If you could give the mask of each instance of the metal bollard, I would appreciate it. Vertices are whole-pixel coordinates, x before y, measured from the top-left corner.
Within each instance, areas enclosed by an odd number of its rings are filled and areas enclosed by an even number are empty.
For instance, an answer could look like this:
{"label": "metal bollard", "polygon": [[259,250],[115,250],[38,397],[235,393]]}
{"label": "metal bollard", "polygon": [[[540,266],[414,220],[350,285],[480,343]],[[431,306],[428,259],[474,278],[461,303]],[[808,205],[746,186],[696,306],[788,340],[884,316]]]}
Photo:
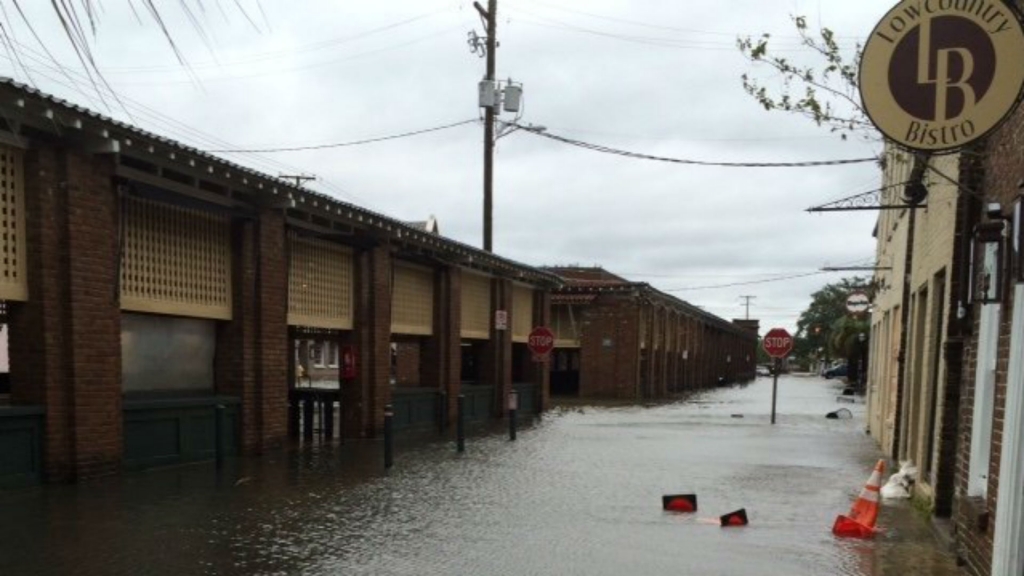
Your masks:
{"label": "metal bollard", "polygon": [[322,425],[323,432],[326,439],[332,439],[334,435],[334,403],[333,396],[326,393],[322,399],[322,408],[323,412]]}
{"label": "metal bollard", "polygon": [[457,424],[456,428],[457,440],[457,452],[462,453],[465,451],[465,397],[462,393],[457,398]]}
{"label": "metal bollard", "polygon": [[294,396],[289,397],[288,420],[289,436],[293,438],[298,437],[300,426],[300,413],[299,400]]}
{"label": "metal bollard", "polygon": [[508,406],[509,432],[509,441],[515,441],[517,436],[517,420],[518,398],[518,392],[514,389],[509,393]]}
{"label": "metal bollard", "polygon": [[448,407],[448,397],[446,392],[442,390],[439,394],[438,419],[439,433],[443,433],[447,429]]}
{"label": "metal bollard", "polygon": [[215,454],[215,465],[218,470],[223,468],[225,453],[225,445],[224,438],[226,430],[226,407],[221,404],[215,406],[214,422],[215,426],[214,448]]}
{"label": "metal bollard", "polygon": [[393,407],[389,404],[385,406],[384,415],[384,463],[385,469],[390,469],[393,464]]}
{"label": "metal bollard", "polygon": [[306,440],[312,440],[314,435],[314,402],[312,396],[306,396],[303,400],[302,414],[303,416],[303,438]]}

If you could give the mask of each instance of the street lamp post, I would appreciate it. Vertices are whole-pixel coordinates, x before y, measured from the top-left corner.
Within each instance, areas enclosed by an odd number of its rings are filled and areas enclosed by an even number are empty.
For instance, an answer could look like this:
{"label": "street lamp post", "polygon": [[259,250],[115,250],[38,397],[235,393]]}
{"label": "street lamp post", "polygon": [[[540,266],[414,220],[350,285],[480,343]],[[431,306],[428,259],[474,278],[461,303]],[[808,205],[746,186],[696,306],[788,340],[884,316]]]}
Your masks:
{"label": "street lamp post", "polygon": [[866,378],[867,360],[866,345],[867,337],[866,333],[862,332],[858,335],[858,337],[860,352],[859,356],[858,387],[859,391],[863,393],[866,387]]}

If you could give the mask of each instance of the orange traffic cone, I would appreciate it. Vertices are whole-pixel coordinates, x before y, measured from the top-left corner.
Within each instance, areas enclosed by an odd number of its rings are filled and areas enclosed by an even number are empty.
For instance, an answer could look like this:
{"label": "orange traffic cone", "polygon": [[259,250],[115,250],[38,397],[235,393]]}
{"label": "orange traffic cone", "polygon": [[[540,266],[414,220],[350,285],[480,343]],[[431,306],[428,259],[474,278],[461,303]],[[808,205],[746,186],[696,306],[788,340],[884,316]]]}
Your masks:
{"label": "orange traffic cone", "polygon": [[745,508],[742,508],[738,510],[724,515],[720,517],[720,526],[725,527],[745,526],[749,523]]}
{"label": "orange traffic cone", "polygon": [[881,479],[885,469],[885,461],[879,459],[867,483],[852,506],[848,516],[838,515],[833,527],[833,534],[842,537],[868,538],[874,535],[879,508],[879,495]]}
{"label": "orange traffic cone", "polygon": [[668,511],[689,513],[697,511],[697,496],[694,494],[680,494],[678,495],[667,495],[663,496],[663,510]]}

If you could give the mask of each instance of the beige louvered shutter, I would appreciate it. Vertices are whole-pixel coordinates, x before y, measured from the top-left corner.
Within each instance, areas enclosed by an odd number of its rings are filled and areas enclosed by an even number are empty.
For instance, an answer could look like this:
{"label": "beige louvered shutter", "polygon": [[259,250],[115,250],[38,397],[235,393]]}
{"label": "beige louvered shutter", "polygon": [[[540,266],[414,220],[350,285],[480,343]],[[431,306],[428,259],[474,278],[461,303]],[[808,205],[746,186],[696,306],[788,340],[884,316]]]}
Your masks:
{"label": "beige louvered shutter", "polygon": [[404,263],[396,262],[394,266],[394,276],[392,306],[392,333],[414,335],[431,335],[433,331],[433,319],[434,291],[433,272],[429,269]]}
{"label": "beige louvered shutter", "polygon": [[22,150],[0,145],[0,299],[9,300],[26,300],[28,296],[25,265],[24,190],[23,169],[24,163]]}
{"label": "beige louvered shutter", "polygon": [[490,335],[491,301],[491,278],[486,276],[472,273],[464,270],[462,274],[461,289],[461,325],[460,334],[462,338],[475,339],[489,339]]}
{"label": "beige louvered shutter", "polygon": [[348,330],[353,329],[353,295],[354,291],[353,250],[324,240],[305,238],[292,234],[290,238],[288,325],[318,328]]}
{"label": "beige louvered shutter", "polygon": [[513,285],[513,299],[512,306],[513,310],[512,327],[513,342],[527,342],[530,333],[533,328],[533,299],[534,291],[530,287],[518,285]]}
{"label": "beige louvered shutter", "polygon": [[231,300],[231,251],[228,218],[137,198],[130,197],[125,199],[123,264],[121,274],[121,306],[124,310],[216,319],[230,319],[232,315]]}

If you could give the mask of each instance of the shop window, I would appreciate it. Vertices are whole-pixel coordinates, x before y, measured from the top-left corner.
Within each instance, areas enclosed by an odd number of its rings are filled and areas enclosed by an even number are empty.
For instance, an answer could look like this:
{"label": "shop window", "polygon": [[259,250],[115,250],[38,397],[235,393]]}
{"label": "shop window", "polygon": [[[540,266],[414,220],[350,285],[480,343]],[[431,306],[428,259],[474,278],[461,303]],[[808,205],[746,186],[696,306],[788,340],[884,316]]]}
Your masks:
{"label": "shop window", "polygon": [[125,393],[160,391],[212,391],[214,387],[214,362],[216,334],[216,321],[202,319],[129,313],[123,313],[121,319],[122,371],[122,386]]}
{"label": "shop window", "polygon": [[324,368],[324,343],[319,341],[311,341],[309,347],[309,357],[312,365],[317,368]]}

